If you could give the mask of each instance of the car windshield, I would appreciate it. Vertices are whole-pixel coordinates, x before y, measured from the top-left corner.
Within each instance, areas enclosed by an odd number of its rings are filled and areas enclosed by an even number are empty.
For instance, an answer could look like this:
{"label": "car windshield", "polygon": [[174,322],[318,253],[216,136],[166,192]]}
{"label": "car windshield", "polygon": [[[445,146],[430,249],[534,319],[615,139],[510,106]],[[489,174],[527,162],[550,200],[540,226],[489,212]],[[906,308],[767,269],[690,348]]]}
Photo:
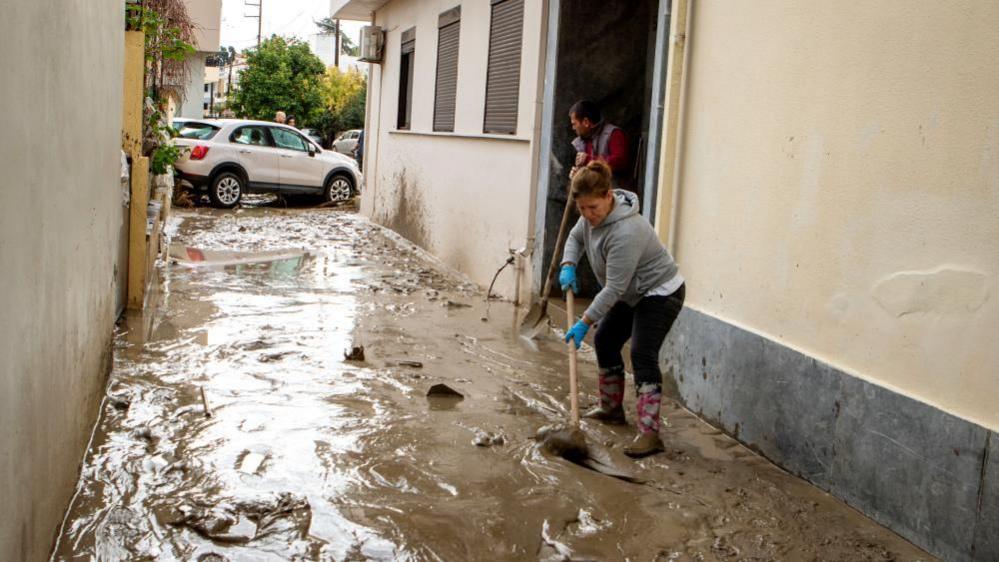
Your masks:
{"label": "car windshield", "polygon": [[181,138],[204,140],[211,139],[221,128],[207,123],[193,122],[185,122],[179,126],[177,136]]}

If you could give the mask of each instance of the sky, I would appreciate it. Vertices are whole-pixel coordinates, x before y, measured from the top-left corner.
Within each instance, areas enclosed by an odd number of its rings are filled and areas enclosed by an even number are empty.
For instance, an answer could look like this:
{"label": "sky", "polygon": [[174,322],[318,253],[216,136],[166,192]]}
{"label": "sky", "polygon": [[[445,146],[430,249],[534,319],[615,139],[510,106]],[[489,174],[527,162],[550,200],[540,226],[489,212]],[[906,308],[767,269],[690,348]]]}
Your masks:
{"label": "sky", "polygon": [[[262,31],[265,38],[273,34],[298,37],[307,42],[310,35],[319,31],[314,21],[330,16],[330,0],[263,0],[263,18]],[[220,39],[221,46],[233,46],[238,51],[256,45],[258,22],[256,18],[245,18],[244,14],[256,15],[258,8],[254,6],[245,6],[246,0],[223,0]],[[360,22],[345,22],[341,24],[341,31],[357,43],[360,29],[364,24]],[[248,0],[255,4],[262,0]]]}

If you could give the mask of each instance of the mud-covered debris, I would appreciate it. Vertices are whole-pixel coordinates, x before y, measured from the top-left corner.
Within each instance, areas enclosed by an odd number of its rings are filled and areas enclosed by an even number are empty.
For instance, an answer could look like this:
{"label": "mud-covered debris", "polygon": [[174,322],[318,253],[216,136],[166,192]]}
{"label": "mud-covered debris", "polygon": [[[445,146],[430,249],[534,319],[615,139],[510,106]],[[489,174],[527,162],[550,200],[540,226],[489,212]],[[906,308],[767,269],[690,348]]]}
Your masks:
{"label": "mud-covered debris", "polygon": [[147,442],[150,447],[154,447],[159,440],[160,439],[153,434],[152,430],[147,427],[141,427],[132,432],[133,437]]}
{"label": "mud-covered debris", "polygon": [[348,351],[344,351],[344,357],[346,361],[359,361],[357,362],[365,361],[364,346],[354,346]]}
{"label": "mud-covered debris", "polygon": [[461,393],[442,383],[431,386],[427,393],[427,397],[455,398],[462,399],[465,397]]}
{"label": "mud-covered debris", "polygon": [[711,547],[712,550],[718,555],[724,557],[737,557],[740,553],[740,549],[730,544],[727,538],[723,536],[719,537],[716,537]]}
{"label": "mud-covered debris", "polygon": [[146,531],[146,526],[140,515],[131,509],[120,506],[115,506],[109,512],[107,516],[99,525],[95,537],[95,547],[98,559],[113,560],[123,560],[136,558],[142,555],[141,540]]}
{"label": "mud-covered debris", "polygon": [[467,308],[471,307],[471,305],[450,300],[445,300],[444,306],[449,309],[462,308]]}
{"label": "mud-covered debris", "polygon": [[204,416],[210,418],[213,414],[207,394],[204,386],[200,386],[200,394],[202,402]]}
{"label": "mud-covered debris", "polygon": [[490,447],[496,445],[503,445],[507,442],[505,436],[502,434],[484,431],[479,430],[475,435],[472,441],[473,444],[480,447]]}
{"label": "mud-covered debris", "polygon": [[398,364],[400,366],[415,368],[423,368],[423,363],[416,361],[405,360],[403,361],[399,361]]}
{"label": "mud-covered debris", "polygon": [[262,354],[258,357],[258,361],[265,363],[269,362],[278,361],[282,359],[287,356],[294,354],[294,351],[282,351],[284,352],[279,352]]}
{"label": "mud-covered debris", "polygon": [[123,411],[128,409],[131,404],[131,400],[125,396],[121,396],[112,394],[107,395],[108,402],[111,406],[118,410]]}
{"label": "mud-covered debris", "polygon": [[164,522],[171,525],[188,527],[203,536],[219,543],[232,544],[244,544],[263,537],[279,535],[289,542],[306,539],[311,521],[311,507],[306,498],[290,493],[282,493],[264,498],[233,503],[204,501],[193,504],[181,504],[164,516]]}
{"label": "mud-covered debris", "polygon": [[248,451],[244,451],[237,463],[237,470],[247,474],[257,474],[266,459],[265,455]]}
{"label": "mud-covered debris", "polygon": [[204,553],[197,558],[198,562],[229,562],[229,559],[224,556],[220,554],[214,553]]}

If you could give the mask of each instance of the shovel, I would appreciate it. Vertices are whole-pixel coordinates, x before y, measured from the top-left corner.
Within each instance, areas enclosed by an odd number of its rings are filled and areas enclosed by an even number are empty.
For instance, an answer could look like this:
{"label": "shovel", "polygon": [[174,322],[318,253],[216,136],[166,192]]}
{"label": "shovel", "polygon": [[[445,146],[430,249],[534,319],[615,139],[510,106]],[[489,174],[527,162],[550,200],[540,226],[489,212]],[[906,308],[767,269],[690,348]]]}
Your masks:
{"label": "shovel", "polygon": [[554,279],[560,260],[561,255],[568,233],[568,224],[573,203],[573,198],[571,192],[567,196],[566,204],[560,225],[556,244],[546,278],[540,301],[533,304],[522,322],[519,330],[520,336],[529,339],[535,338],[548,320],[547,307]]}
{"label": "shovel", "polygon": [[[589,445],[584,434],[580,428],[580,418],[578,396],[577,353],[575,342],[570,340],[567,344],[569,359],[570,393],[570,425],[564,426],[546,427],[539,431],[537,437],[543,448],[550,453],[564,458],[574,463],[611,477],[634,483],[644,482],[630,470],[619,467],[614,461],[609,451],[600,445]],[[574,319],[574,295],[571,289],[566,291],[567,329],[571,329]]]}
{"label": "shovel", "polygon": [[[585,437],[579,427],[580,423],[578,396],[577,353],[575,342],[571,340],[567,343],[569,359],[570,397],[571,415],[569,426],[549,430],[540,436],[545,450],[579,464],[585,464],[590,457]],[[572,289],[566,290],[567,330],[571,328],[574,321],[574,295]]]}

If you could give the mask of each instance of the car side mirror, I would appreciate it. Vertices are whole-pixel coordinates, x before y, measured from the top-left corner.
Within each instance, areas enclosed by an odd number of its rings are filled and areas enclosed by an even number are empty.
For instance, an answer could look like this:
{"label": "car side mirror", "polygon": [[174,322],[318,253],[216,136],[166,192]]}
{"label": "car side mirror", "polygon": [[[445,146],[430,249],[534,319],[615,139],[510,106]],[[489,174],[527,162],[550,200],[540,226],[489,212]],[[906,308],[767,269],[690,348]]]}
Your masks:
{"label": "car side mirror", "polygon": [[312,144],[308,145],[308,152],[311,157],[314,157],[316,154],[316,149]]}

